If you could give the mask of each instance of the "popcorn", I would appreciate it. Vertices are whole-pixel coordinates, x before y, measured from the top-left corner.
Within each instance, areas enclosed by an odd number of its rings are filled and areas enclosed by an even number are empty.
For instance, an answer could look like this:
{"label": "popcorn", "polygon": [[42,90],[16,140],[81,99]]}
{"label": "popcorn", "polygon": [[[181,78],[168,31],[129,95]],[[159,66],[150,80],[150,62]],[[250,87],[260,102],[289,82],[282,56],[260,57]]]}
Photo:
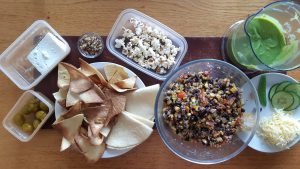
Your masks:
{"label": "popcorn", "polygon": [[121,49],[123,54],[137,63],[141,66],[145,68],[154,70],[157,74],[165,74],[176,62],[176,56],[180,49],[172,44],[172,40],[168,39],[169,38],[157,29],[143,23],[135,18],[130,18],[129,23],[133,25],[134,29],[133,30],[123,27],[123,31],[122,38],[115,40],[115,47]]}

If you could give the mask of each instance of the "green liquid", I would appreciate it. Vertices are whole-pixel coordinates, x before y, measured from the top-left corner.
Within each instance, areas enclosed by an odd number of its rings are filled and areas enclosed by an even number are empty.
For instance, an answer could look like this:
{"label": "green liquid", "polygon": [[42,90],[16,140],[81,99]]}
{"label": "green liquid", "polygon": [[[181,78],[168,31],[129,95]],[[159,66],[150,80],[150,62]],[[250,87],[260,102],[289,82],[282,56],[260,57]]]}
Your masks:
{"label": "green liquid", "polygon": [[[268,15],[262,14],[263,15],[256,16],[245,26],[251,41],[249,39],[246,35],[243,29],[243,24],[241,24],[231,36],[229,39],[227,48],[228,54],[232,61],[237,64],[248,69],[257,70],[262,65],[266,65],[270,67],[275,68],[287,62],[294,56],[297,51],[298,47],[298,41],[291,41],[288,45],[285,38],[285,32],[280,23],[274,18]],[[250,42],[252,46],[251,50]],[[257,57],[256,59],[255,54]]]}

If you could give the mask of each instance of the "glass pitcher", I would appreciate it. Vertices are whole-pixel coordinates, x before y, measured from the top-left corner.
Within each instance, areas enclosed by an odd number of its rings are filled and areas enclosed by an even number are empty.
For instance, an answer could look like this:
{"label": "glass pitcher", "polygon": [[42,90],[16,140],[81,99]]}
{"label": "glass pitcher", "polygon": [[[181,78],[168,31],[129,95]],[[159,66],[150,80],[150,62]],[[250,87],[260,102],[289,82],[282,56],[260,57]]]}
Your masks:
{"label": "glass pitcher", "polygon": [[299,49],[300,35],[300,4],[292,1],[278,1],[269,4],[254,14],[250,16],[245,20],[239,21],[232,25],[222,40],[222,53],[224,60],[231,62],[242,69],[247,70],[278,71],[276,70],[291,70],[300,67],[300,53]]}

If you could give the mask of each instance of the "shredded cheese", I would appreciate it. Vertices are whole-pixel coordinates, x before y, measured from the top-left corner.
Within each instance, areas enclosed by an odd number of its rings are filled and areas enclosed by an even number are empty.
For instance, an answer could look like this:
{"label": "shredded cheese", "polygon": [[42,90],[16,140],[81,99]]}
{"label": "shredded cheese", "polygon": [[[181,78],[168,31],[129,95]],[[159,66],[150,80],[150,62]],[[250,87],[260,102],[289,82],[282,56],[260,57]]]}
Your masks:
{"label": "shredded cheese", "polygon": [[296,137],[300,135],[300,125],[299,121],[293,118],[289,115],[281,111],[278,112],[273,114],[270,118],[262,120],[259,125],[261,130],[259,134],[270,144],[280,148],[288,148],[287,144],[294,140]]}

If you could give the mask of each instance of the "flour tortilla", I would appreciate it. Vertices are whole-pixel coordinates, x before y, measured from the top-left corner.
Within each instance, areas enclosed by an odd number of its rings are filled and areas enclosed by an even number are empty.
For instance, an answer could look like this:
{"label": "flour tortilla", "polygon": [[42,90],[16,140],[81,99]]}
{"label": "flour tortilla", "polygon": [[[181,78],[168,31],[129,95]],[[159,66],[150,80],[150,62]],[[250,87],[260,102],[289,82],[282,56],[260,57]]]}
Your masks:
{"label": "flour tortilla", "polygon": [[149,86],[144,88],[138,89],[132,92],[126,94],[127,101],[125,110],[131,113],[142,117],[152,121],[154,120],[154,108],[156,96],[158,92],[159,88],[159,84],[157,84],[155,85]]}
{"label": "flour tortilla", "polygon": [[116,124],[113,127],[106,141],[106,143],[108,146],[121,149],[127,147],[131,147],[139,144],[146,140],[151,134],[153,130],[153,129],[142,123],[138,121],[124,113],[120,113],[118,117]]}
{"label": "flour tortilla", "polygon": [[142,117],[131,113],[126,111],[121,112],[131,117],[132,118],[133,118],[138,121],[146,125],[151,128],[153,128],[154,124],[154,122]]}

